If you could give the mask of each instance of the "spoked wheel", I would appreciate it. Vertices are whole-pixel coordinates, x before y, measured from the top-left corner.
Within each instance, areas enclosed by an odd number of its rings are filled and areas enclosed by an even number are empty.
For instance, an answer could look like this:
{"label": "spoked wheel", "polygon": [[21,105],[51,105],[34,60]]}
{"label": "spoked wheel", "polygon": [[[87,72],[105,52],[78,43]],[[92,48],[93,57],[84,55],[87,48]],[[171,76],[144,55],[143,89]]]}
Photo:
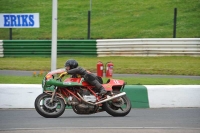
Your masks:
{"label": "spoked wheel", "polygon": [[[103,105],[103,109],[109,114],[116,117],[119,116],[125,116],[130,112],[131,108],[131,103],[127,96],[125,95],[121,97],[120,97],[104,103]],[[116,92],[115,94],[117,94]]]}
{"label": "spoked wheel", "polygon": [[51,95],[49,95],[44,93],[42,94],[41,94],[36,98],[35,103],[35,108],[38,113],[42,116],[48,118],[56,118],[60,116],[64,113],[65,109],[65,104],[63,100],[64,99],[59,98],[55,98],[53,102],[49,102],[51,101]]}

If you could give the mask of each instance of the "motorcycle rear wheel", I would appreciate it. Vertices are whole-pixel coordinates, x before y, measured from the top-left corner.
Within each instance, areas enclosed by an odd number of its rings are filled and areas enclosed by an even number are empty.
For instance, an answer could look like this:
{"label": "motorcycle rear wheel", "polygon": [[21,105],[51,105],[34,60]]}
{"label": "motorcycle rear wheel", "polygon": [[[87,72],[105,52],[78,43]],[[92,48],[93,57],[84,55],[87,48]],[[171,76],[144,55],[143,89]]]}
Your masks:
{"label": "motorcycle rear wheel", "polygon": [[51,95],[50,95],[43,93],[41,94],[36,98],[35,103],[35,108],[38,113],[42,116],[46,118],[56,118],[60,116],[64,113],[65,109],[65,104],[63,100],[64,99],[58,98],[57,98],[52,102],[54,103],[50,103]]}
{"label": "motorcycle rear wheel", "polygon": [[103,109],[109,114],[115,117],[122,117],[127,115],[131,110],[131,103],[127,96],[125,96],[127,95],[123,96],[119,98],[117,98],[118,100],[118,102],[113,102],[116,100],[112,100],[104,103],[103,105]]}

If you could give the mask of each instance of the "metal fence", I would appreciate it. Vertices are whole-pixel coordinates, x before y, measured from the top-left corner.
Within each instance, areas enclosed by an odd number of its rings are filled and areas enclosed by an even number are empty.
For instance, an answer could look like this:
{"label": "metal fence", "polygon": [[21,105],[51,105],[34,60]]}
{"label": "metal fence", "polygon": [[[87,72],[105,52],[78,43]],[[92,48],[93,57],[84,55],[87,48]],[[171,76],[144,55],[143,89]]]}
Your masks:
{"label": "metal fence", "polygon": [[0,40],[0,57],[3,57],[3,50],[4,52],[3,46],[3,42],[4,41]]}
{"label": "metal fence", "polygon": [[200,56],[200,38],[156,38],[148,39],[150,38],[146,39],[113,39],[101,40],[97,40],[97,52],[98,56],[185,56],[183,55],[190,56]]}

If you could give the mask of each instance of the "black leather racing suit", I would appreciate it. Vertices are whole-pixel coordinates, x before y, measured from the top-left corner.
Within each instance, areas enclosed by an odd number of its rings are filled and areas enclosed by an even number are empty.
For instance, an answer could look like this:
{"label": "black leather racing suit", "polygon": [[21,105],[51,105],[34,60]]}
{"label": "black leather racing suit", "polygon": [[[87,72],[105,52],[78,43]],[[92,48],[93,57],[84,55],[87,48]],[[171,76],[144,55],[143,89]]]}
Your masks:
{"label": "black leather racing suit", "polygon": [[84,69],[80,67],[76,67],[78,68],[71,69],[66,72],[71,75],[73,76],[71,77],[76,77],[77,73],[79,76],[80,74],[82,78],[83,77],[85,81],[94,86],[100,91],[105,88],[100,84],[100,83],[97,76],[93,74],[88,72]]}

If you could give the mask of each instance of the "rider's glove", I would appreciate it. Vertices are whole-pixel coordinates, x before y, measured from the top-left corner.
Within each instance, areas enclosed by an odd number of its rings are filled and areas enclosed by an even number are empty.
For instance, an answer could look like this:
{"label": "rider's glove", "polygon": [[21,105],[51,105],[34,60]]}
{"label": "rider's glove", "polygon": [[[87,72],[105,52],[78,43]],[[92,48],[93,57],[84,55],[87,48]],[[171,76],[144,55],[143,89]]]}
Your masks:
{"label": "rider's glove", "polygon": [[69,73],[66,72],[64,72],[60,74],[59,78],[61,78],[65,76],[65,75]]}

